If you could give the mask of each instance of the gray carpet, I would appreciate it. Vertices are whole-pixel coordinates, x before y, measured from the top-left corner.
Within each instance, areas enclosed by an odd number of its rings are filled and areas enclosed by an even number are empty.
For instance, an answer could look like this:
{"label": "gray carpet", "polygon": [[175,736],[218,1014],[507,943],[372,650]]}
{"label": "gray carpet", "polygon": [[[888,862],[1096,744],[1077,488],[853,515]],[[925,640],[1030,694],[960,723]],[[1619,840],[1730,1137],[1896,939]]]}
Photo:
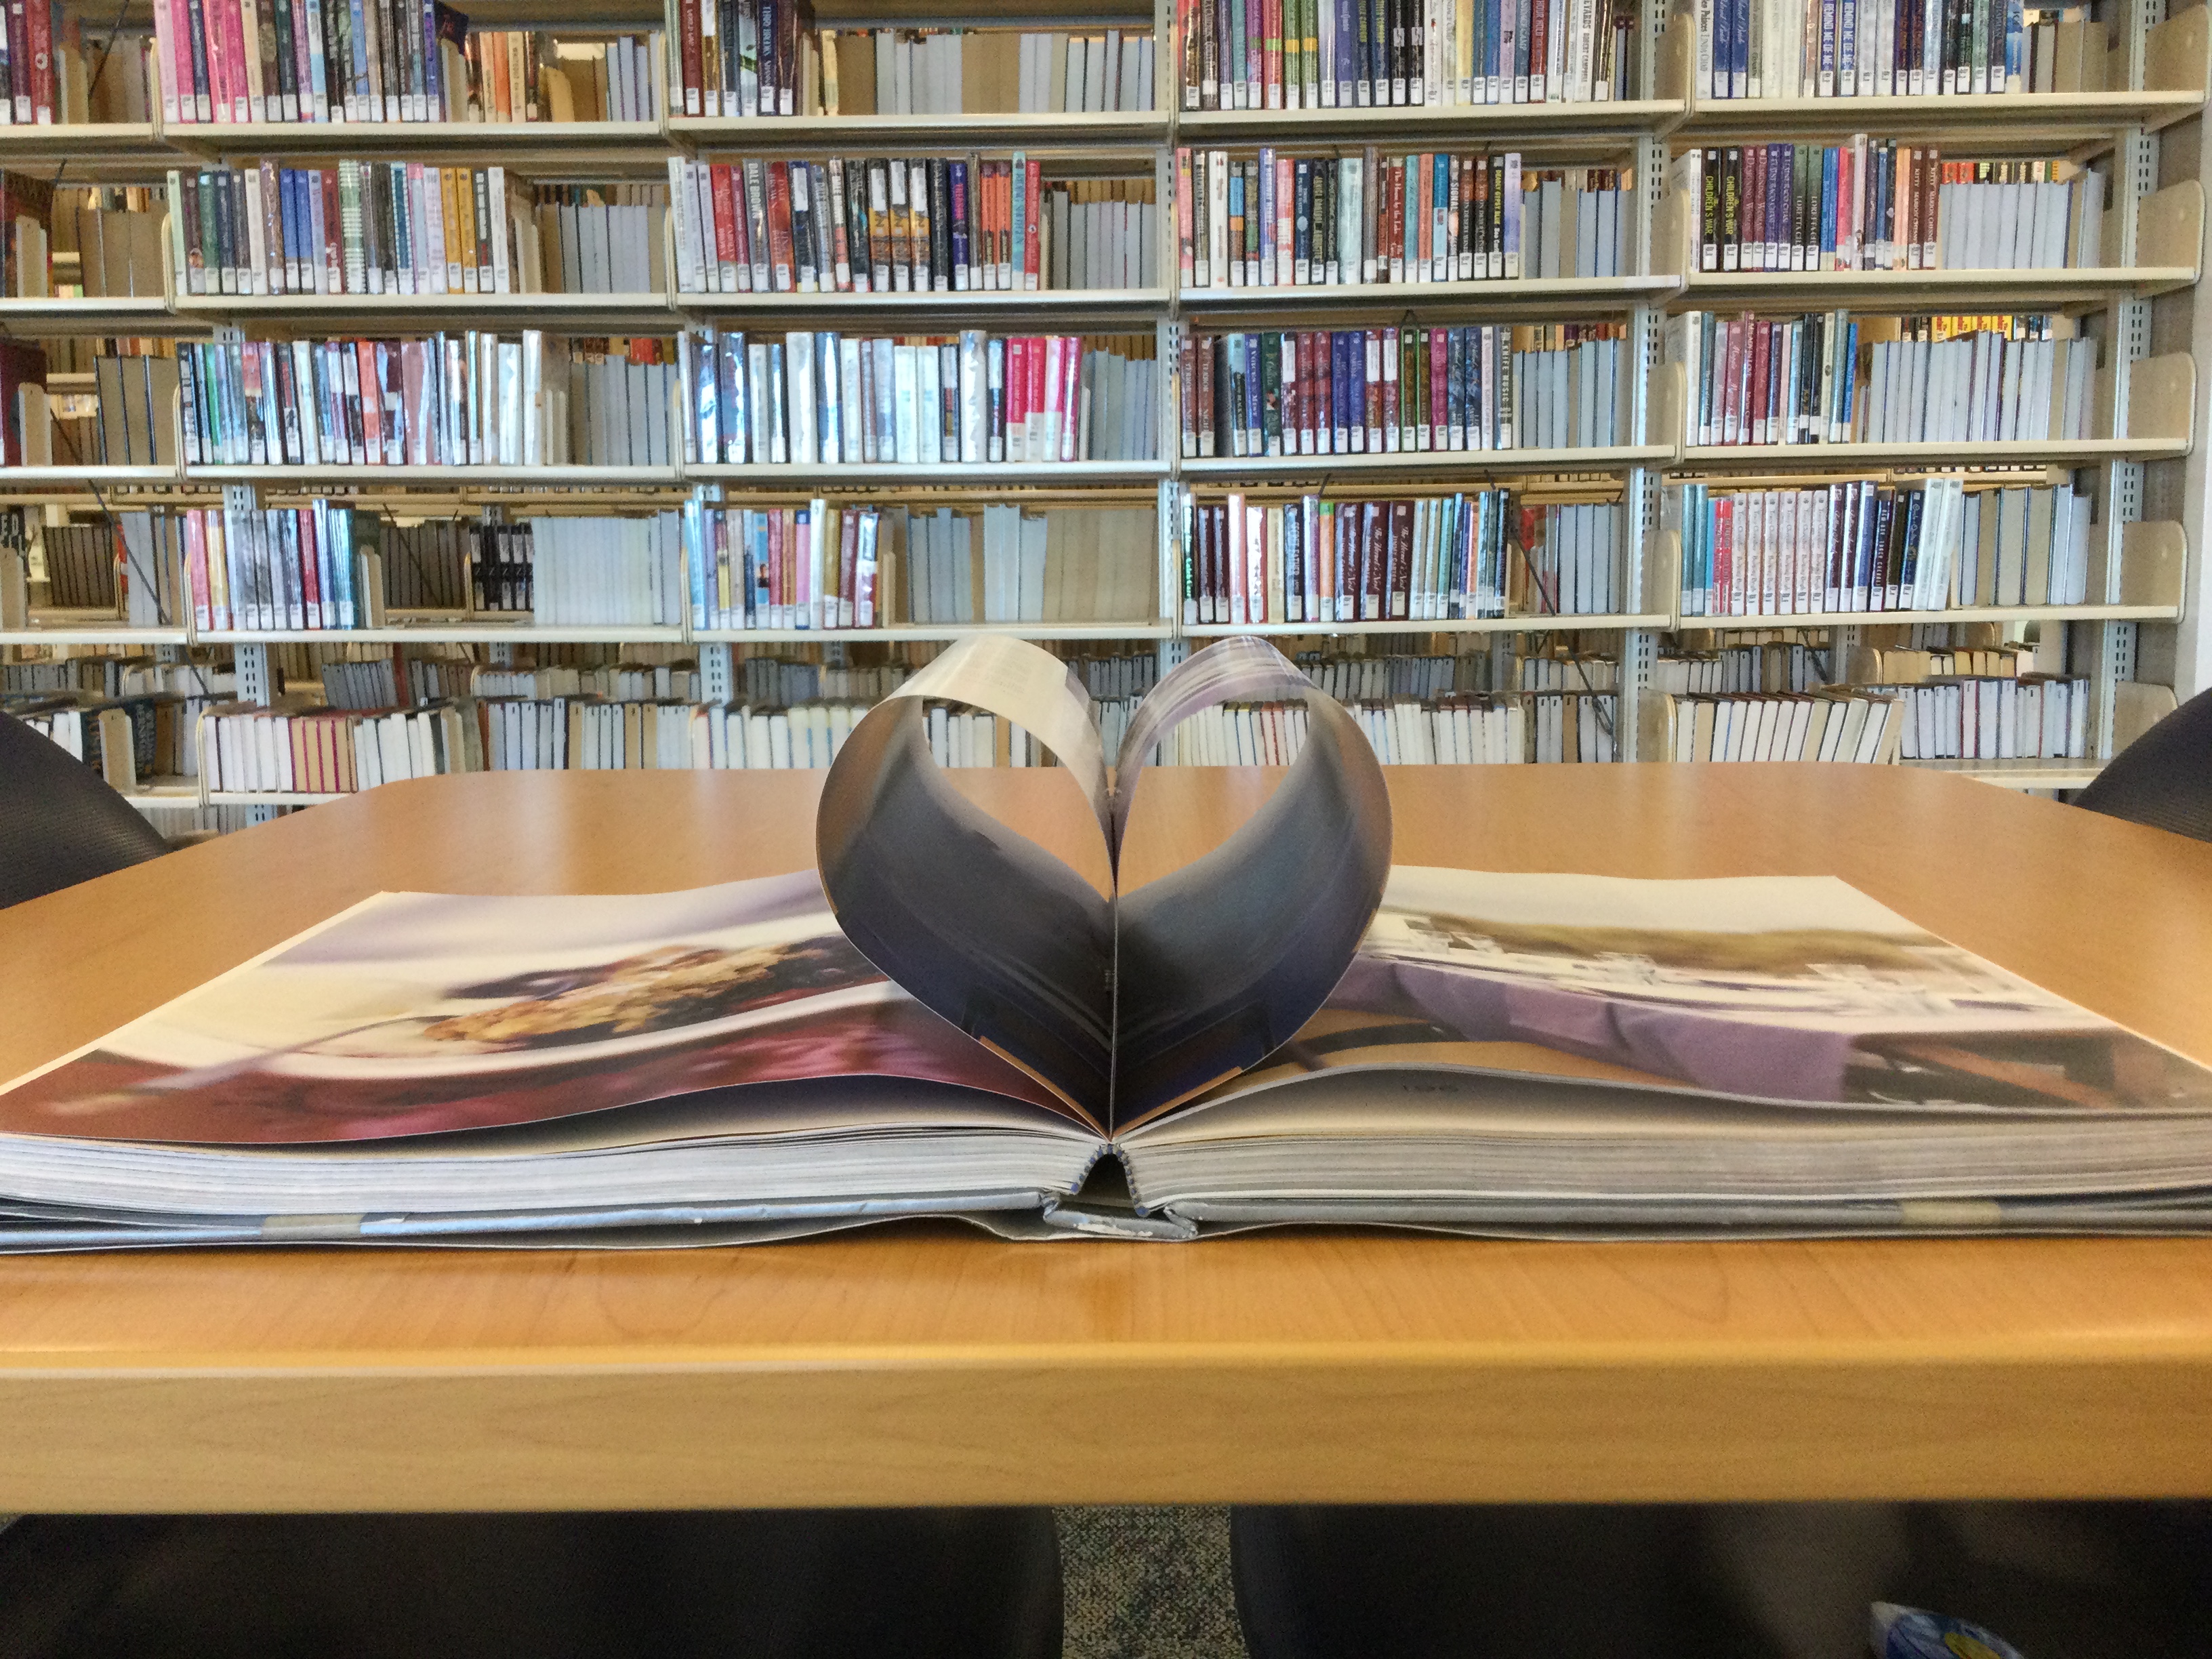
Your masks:
{"label": "gray carpet", "polygon": [[1228,1510],[1219,1507],[1066,1507],[1054,1511],[1061,1552],[1066,1608],[1065,1659],[1246,1659],[1237,1623],[1230,1574]]}

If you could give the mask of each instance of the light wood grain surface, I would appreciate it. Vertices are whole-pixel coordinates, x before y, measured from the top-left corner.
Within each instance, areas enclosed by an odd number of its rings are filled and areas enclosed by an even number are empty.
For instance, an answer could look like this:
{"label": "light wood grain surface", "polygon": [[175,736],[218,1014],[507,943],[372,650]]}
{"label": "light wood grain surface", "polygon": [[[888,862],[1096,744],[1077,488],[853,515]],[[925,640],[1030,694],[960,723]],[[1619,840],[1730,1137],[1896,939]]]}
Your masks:
{"label": "light wood grain surface", "polygon": [[[941,1502],[2212,1494],[2212,1242],[2081,1239],[1554,1246],[1314,1231],[1174,1244],[1001,1244],[956,1226],[908,1226],[781,1246],[643,1253],[307,1250],[0,1260],[0,1510],[428,1509]],[[1623,767],[1392,769],[1400,860],[1627,874],[1836,873],[1962,945],[2212,1062],[2212,849],[1955,778],[1892,768]],[[0,914],[0,1076],[63,1053],[378,889],[638,892],[773,872],[811,863],[814,776],[805,774],[484,775],[386,787]],[[1269,774],[1167,769],[1147,774],[1128,871],[1139,881],[1203,852],[1265,799]],[[1095,834],[1061,775],[995,771],[962,777],[976,799],[1103,879]]]}

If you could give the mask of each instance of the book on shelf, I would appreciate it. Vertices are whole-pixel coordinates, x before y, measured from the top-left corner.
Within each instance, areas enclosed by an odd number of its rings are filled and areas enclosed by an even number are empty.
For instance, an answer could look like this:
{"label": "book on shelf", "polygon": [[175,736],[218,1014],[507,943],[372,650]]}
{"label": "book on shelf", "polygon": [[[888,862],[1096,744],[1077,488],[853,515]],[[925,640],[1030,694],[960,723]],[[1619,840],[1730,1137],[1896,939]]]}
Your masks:
{"label": "book on shelf", "polygon": [[293,168],[264,160],[258,167],[171,169],[167,176],[172,261],[182,295],[485,294],[534,291],[543,287],[533,220],[525,198],[499,165],[478,167],[342,160],[331,166]]}
{"label": "book on shelf", "polygon": [[526,543],[530,603],[538,626],[589,625],[680,626],[684,592],[684,545],[681,517],[671,511],[644,517],[543,517],[507,528],[511,553]]}
{"label": "book on shelf", "polygon": [[182,0],[156,0],[153,11],[161,116],[166,125],[601,120],[656,121],[658,100],[649,67],[660,40],[658,31],[567,42],[530,30],[471,31],[466,17],[439,0],[368,0],[357,9],[330,0],[264,0],[264,4],[202,9]]}
{"label": "book on shelf", "polygon": [[336,794],[416,778],[482,769],[478,729],[468,712],[452,703],[381,711],[344,711],[320,708],[295,695],[268,706],[238,703],[213,706],[202,715],[197,729],[200,775],[210,793]]}
{"label": "book on shelf", "polygon": [[1134,113],[1154,109],[1154,40],[1147,31],[1118,28],[1089,32],[966,28],[842,30],[823,35],[825,70],[835,57],[835,88],[825,81],[821,113],[831,115],[950,115],[979,113]]}
{"label": "book on shelf", "polygon": [[360,584],[353,530],[354,508],[319,497],[306,507],[189,508],[155,520],[171,525],[183,550],[183,563],[194,627],[198,630],[252,632],[343,630],[368,624],[357,597]]}
{"label": "book on shelf", "polygon": [[1650,688],[1659,692],[1680,695],[1742,692],[1803,692],[1838,679],[1861,683],[1884,678],[1879,675],[1835,673],[1832,649],[1794,638],[1726,646],[1704,650],[1675,649],[1661,653],[1655,663]]}
{"label": "book on shelf", "polygon": [[1465,155],[1441,151],[1386,154],[1370,145],[1358,155],[1292,156],[1264,146],[1250,156],[1223,149],[1176,149],[1179,276],[1185,289],[1358,285],[1620,276],[1635,262],[1627,243],[1626,205],[1633,187],[1632,168],[1532,167],[1518,151]]}
{"label": "book on shelf", "polygon": [[1310,495],[1280,502],[1255,501],[1237,493],[1218,503],[1190,502],[1181,524],[1182,618],[1187,625],[1451,618],[1503,616],[1516,580],[1510,550],[1520,532],[1514,493],[1499,488],[1432,499],[1345,501]]}
{"label": "book on shelf", "polygon": [[91,359],[97,402],[95,453],[76,458],[100,465],[174,468],[178,462],[178,440],[174,416],[180,381],[181,346],[176,356],[152,353],[118,356],[101,354]]}
{"label": "book on shelf", "polygon": [[1899,442],[2073,441],[2088,438],[2095,422],[2096,343],[2065,316],[1863,317],[1839,311],[1788,319],[1689,312],[1668,319],[1665,335],[1668,359],[1683,364],[1688,392],[1686,441],[1696,447]]}
{"label": "book on shelf", "polygon": [[685,293],[927,293],[1148,287],[1154,282],[1158,235],[1152,179],[1046,179],[1043,161],[1017,150],[1006,160],[966,156],[692,161],[670,158],[668,186],[674,206],[678,289]]}
{"label": "book on shelf", "polygon": [[1747,98],[1945,97],[2008,93],[2099,91],[2104,87],[2105,25],[2094,21],[2089,7],[1958,6],[1915,0],[1698,0],[1695,94],[1700,101]]}
{"label": "book on shelf", "polygon": [[1670,188],[1685,192],[1697,211],[1696,270],[1702,272],[2043,270],[2100,266],[2106,195],[2105,174],[2068,160],[1944,160],[1939,149],[1870,139],[1862,132],[1844,143],[1826,146],[1786,143],[1692,149],[1670,171]]}
{"label": "book on shelf", "polygon": [[668,85],[681,91],[680,114],[715,118],[1134,112],[1153,109],[1154,54],[1150,32],[1117,28],[1083,31],[969,27],[817,29],[811,7],[741,0],[684,0],[668,53]]}
{"label": "book on shelf", "polygon": [[1182,446],[1185,457],[1262,457],[1339,453],[1432,453],[1617,446],[1625,427],[1622,323],[1569,323],[1194,334],[1188,337],[1182,379]]}
{"label": "book on shelf", "polygon": [[696,501],[685,509],[692,626],[696,630],[812,630],[975,623],[1131,621],[1140,627],[1156,619],[1157,513],[1152,507],[1028,512],[1012,505],[927,512],[897,505],[838,503],[818,497],[804,507],[746,508]]}
{"label": "book on shelf", "polygon": [[1896,759],[1905,720],[1900,699],[1854,688],[1819,687],[1803,694],[1668,695],[1666,699],[1670,757],[1678,762],[1756,762],[1886,763]]}
{"label": "book on shelf", "polygon": [[481,330],[443,332],[411,339],[362,338],[179,342],[175,368],[182,368],[183,454],[187,466],[345,465],[369,466],[505,465],[669,466],[677,370],[671,343],[649,339],[570,343],[526,328],[514,339]]}
{"label": "book on shelf", "polygon": [[56,191],[52,182],[17,172],[0,171],[0,298],[32,299],[52,297],[55,290],[52,254],[63,251],[54,246]]}
{"label": "book on shelf", "polygon": [[69,118],[64,101],[66,89],[58,76],[57,46],[75,33],[75,24],[65,17],[60,0],[9,0],[0,39],[0,124],[52,125]]}
{"label": "book on shelf", "polygon": [[[58,296],[73,289],[73,298],[164,298],[167,290],[159,189],[143,185],[62,186],[52,191],[49,244],[53,270],[47,290]],[[13,273],[6,279],[9,294],[24,292]],[[0,216],[12,216],[7,204],[0,202]]]}
{"label": "book on shelf", "polygon": [[2070,486],[2003,485],[1987,478],[1969,491],[1961,475],[1943,475],[1911,487],[1854,479],[1797,489],[1731,489],[1719,484],[1685,483],[1666,504],[1665,517],[1681,532],[1684,616],[1837,614],[2086,604],[2092,501]]}
{"label": "book on shelf", "polygon": [[0,466],[51,465],[53,457],[53,427],[46,386],[48,368],[46,354],[34,343],[0,338]]}
{"label": "book on shelf", "polygon": [[1941,677],[1894,689],[1905,711],[1899,757],[1905,759],[2085,758],[2089,743],[2089,681],[2081,677],[2007,674],[1996,677]]}
{"label": "book on shelf", "polygon": [[112,787],[127,794],[167,780],[190,780],[198,775],[194,734],[201,714],[225,699],[211,692],[137,690],[105,697],[86,694],[7,695],[0,706],[100,773]]}
{"label": "book on shelf", "polygon": [[1151,337],[999,336],[968,330],[955,336],[855,337],[824,331],[751,335],[709,328],[690,333],[684,354],[686,461],[702,465],[921,465],[1156,459],[1158,376]]}
{"label": "book on shelf", "polygon": [[1186,110],[1257,110],[1534,104],[1625,100],[1632,95],[1639,9],[1624,0],[1534,0],[1534,7],[1485,0],[1176,0],[1182,107]]}
{"label": "book on shelf", "polygon": [[527,289],[550,292],[656,295],[665,291],[662,251],[670,204],[665,189],[656,184],[538,185],[535,189],[534,245],[527,251],[518,249],[518,267],[527,275]]}
{"label": "book on shelf", "polygon": [[[951,651],[854,725],[823,785],[815,824],[818,870],[679,893],[613,897],[380,894],[11,1085],[0,1100],[5,1248],[21,1250],[240,1242],[704,1243],[789,1237],[896,1215],[960,1215],[1013,1237],[1175,1237],[1275,1223],[1383,1223],[1510,1233],[1698,1236],[2201,1227],[2212,1073],[1963,950],[1830,877],[1665,881],[1389,866],[1392,811],[1382,771],[1349,714],[1252,641],[1225,641],[1161,680],[1109,779],[1079,683],[1048,653],[995,638]],[[981,708],[1042,738],[1095,817],[1110,869],[1145,799],[1139,758],[1193,709],[1221,702],[1297,704],[1305,738],[1267,807],[1203,860],[1139,887],[1096,886],[967,802],[932,753],[931,702]]]}

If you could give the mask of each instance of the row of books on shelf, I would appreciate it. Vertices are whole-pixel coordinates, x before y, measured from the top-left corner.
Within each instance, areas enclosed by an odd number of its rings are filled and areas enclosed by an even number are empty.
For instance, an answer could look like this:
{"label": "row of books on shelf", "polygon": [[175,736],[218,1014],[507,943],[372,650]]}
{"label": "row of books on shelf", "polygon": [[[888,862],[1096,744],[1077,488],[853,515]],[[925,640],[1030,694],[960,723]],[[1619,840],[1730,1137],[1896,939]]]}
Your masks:
{"label": "row of books on shelf", "polygon": [[2088,755],[2090,685],[2086,678],[2030,675],[1947,678],[1898,688],[1904,711],[1901,757],[1907,759],[2085,758]]}
{"label": "row of books on shelf", "polygon": [[580,59],[591,67],[580,88],[572,81],[550,37],[520,29],[471,33],[466,17],[436,0],[155,0],[153,16],[157,49],[152,56],[162,118],[169,125],[247,123],[520,121],[586,118],[652,121],[659,118],[651,67],[659,33],[616,35]]}
{"label": "row of books on shelf", "polygon": [[929,293],[1146,288],[1157,281],[1158,212],[1152,179],[1046,179],[1042,159],[1017,150],[1006,161],[965,157],[670,160],[668,190],[673,201],[677,286],[680,293]]}
{"label": "row of books on shelf", "polygon": [[1346,501],[1310,496],[1279,503],[1260,503],[1235,494],[1218,505],[1194,504],[1183,524],[1180,602],[1185,625],[1227,625],[1613,614],[1619,610],[1622,508],[1615,502],[1522,507],[1512,491],[1500,489],[1437,498]]}
{"label": "row of books on shelf", "polygon": [[1759,762],[1886,763],[1897,759],[1906,722],[1898,697],[1845,688],[1823,687],[1804,694],[1681,696],[1667,698],[1671,758],[1678,762]]}
{"label": "row of books on shelf", "polygon": [[386,709],[465,697],[494,700],[574,698],[606,702],[697,702],[704,693],[698,669],[689,663],[501,665],[413,652],[380,651],[320,664],[319,678],[325,702],[332,708],[352,711]]}
{"label": "row of books on shelf", "polygon": [[415,338],[179,341],[176,358],[111,359],[128,369],[143,362],[149,428],[143,433],[133,417],[143,404],[134,386],[112,411],[104,395],[100,405],[101,458],[109,464],[165,465],[167,390],[180,390],[182,457],[186,466],[348,465],[360,466],[672,465],[670,409],[680,380],[672,341],[634,341],[618,356],[529,330],[509,340],[488,331],[465,331]]}
{"label": "row of books on shelf", "polygon": [[1936,148],[1904,145],[1858,134],[1844,144],[1783,143],[1692,149],[1671,169],[1673,185],[1698,207],[1696,270],[1707,272],[2038,270],[2101,265],[2106,179],[2100,171],[2065,160],[1944,161]]}
{"label": "row of books on shelf", "polygon": [[1702,100],[1753,98],[1953,97],[2009,93],[2095,91],[2102,88],[2104,40],[2088,5],[2033,9],[2011,0],[1698,0],[1694,96]]}
{"label": "row of books on shelf", "polygon": [[[524,185],[501,167],[343,160],[329,167],[286,167],[264,161],[257,167],[169,171],[167,190],[175,292],[187,295],[521,294],[539,292],[647,294],[664,287],[659,256],[666,198],[658,185]],[[132,271],[133,292],[161,292],[160,274]]]}
{"label": "row of books on shelf", "polygon": [[1707,484],[1686,484],[1668,501],[1667,517],[1679,520],[1683,559],[1681,614],[1705,616],[1847,613],[2085,604],[2092,501],[2067,485],[1966,489],[1963,477],[1935,477],[1917,488],[1856,481],[1809,488],[1735,491]]}
{"label": "row of books on shelf", "polygon": [[1290,109],[1502,105],[1624,100],[1631,96],[1638,7],[1622,0],[1176,0],[1183,108],[1190,110]]}
{"label": "row of books on shelf", "polygon": [[1095,622],[1156,616],[1157,513],[1151,507],[1040,513],[1006,504],[970,511],[831,504],[818,498],[805,506],[753,509],[692,501],[683,516],[691,571],[691,626],[696,630],[867,629],[910,623]]}
{"label": "row of books on shelf", "polygon": [[2093,430],[2097,344],[2063,316],[1863,318],[1840,310],[1792,319],[1688,313],[1668,320],[1668,357],[1684,365],[1689,398],[1685,438],[1697,447],[1905,442],[2063,441],[2086,440]]}
{"label": "row of books on shelf", "polygon": [[1181,445],[1185,457],[1262,457],[1341,453],[1432,453],[1616,446],[1622,441],[1626,325],[1595,323],[1374,328],[1364,330],[1194,333],[1184,346]]}
{"label": "row of books on shelf", "polygon": [[668,78],[685,115],[714,118],[983,113],[1141,112],[1154,109],[1155,52],[1152,35],[1145,29],[894,28],[821,29],[804,5],[766,0],[684,0],[669,52]]}
{"label": "row of books on shelf", "polygon": [[1159,379],[1151,337],[1000,336],[969,330],[951,337],[856,337],[828,331],[760,335],[707,329],[686,337],[686,460],[710,465],[922,465],[1157,459]]}
{"label": "row of books on shelf", "polygon": [[1634,264],[1629,210],[1633,169],[1607,167],[1541,168],[1525,165],[1522,153],[1382,152],[1370,145],[1359,155],[1295,157],[1267,147],[1247,157],[1222,149],[1177,149],[1178,272],[1186,289],[1362,285],[1619,276]]}
{"label": "row of books on shelf", "polygon": [[[558,696],[474,699],[383,711],[212,704],[197,723],[198,773],[212,794],[338,794],[416,777],[465,771],[553,769],[815,769],[827,767],[868,703],[830,701],[771,708],[647,701],[605,702]],[[1452,693],[1428,701],[1360,702],[1350,710],[1383,764],[1606,763],[1616,758],[1616,696],[1604,692],[1513,694]],[[1200,710],[1169,734],[1151,759],[1153,764],[1290,765],[1305,736],[1302,705],[1250,702]],[[928,707],[928,733],[936,761],[944,767],[1037,766],[1052,761],[1036,735],[992,714],[938,703]],[[1094,703],[1114,753],[1132,710],[1125,702]]]}

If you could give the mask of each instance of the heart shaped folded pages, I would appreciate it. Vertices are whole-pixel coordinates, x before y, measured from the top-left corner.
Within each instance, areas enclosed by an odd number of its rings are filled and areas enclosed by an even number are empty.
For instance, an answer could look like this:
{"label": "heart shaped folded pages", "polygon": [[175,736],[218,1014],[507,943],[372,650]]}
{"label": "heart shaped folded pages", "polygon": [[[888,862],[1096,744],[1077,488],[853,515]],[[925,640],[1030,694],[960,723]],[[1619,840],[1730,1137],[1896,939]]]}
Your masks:
{"label": "heart shaped folded pages", "polygon": [[[1119,775],[1109,779],[1082,682],[1051,653],[1022,641],[983,635],[962,641],[856,724],[826,779],[816,823],[818,866],[834,912],[854,946],[916,1000],[1024,1069],[1111,1132],[1158,1113],[1263,1060],[1320,1008],[1349,964],[1381,898],[1391,852],[1390,811],[1379,764],[1350,714],[1261,641],[1231,638],[1193,655],[1149,692],[1126,733]],[[1218,848],[1129,894],[1119,892],[1118,857],[1144,757],[1187,715],[1219,702],[1262,700],[1297,705],[1305,731],[1298,757],[1268,802]],[[927,702],[980,708],[1024,727],[1050,748],[1092,808],[1115,874],[1115,894],[1103,896],[1064,863],[975,806],[943,775],[929,749]]]}

